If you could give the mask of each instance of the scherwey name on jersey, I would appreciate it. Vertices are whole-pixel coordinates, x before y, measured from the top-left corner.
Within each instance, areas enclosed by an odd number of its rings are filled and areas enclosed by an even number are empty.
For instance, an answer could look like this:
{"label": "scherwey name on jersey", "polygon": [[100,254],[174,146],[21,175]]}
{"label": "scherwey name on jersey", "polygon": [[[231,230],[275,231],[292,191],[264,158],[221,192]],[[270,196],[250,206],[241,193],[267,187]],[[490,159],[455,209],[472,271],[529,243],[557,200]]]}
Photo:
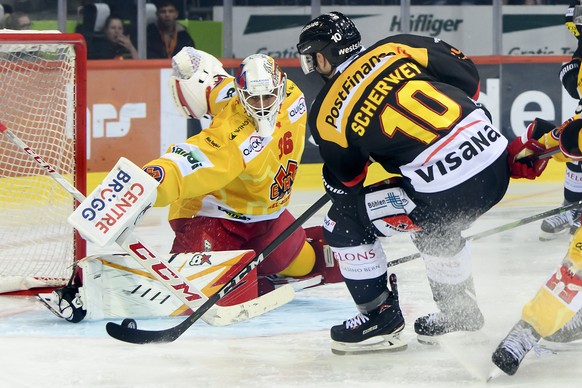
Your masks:
{"label": "scherwey name on jersey", "polygon": [[360,136],[364,135],[365,131],[373,116],[384,99],[393,88],[404,80],[413,78],[421,73],[420,68],[415,63],[404,63],[387,75],[376,81],[374,88],[370,92],[354,116],[354,122],[351,123],[351,129]]}

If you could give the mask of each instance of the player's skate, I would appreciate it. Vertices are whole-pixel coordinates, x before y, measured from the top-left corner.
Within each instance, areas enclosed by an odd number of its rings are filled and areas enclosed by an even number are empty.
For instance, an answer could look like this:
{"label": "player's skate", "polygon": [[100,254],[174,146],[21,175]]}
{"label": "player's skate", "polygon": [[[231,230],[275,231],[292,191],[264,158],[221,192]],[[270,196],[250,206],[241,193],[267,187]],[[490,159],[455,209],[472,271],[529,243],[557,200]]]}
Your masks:
{"label": "player's skate", "polygon": [[509,375],[515,374],[526,354],[533,349],[538,356],[542,353],[548,351],[538,343],[541,337],[529,324],[524,321],[520,320],[511,330],[507,336],[503,339],[494,352],[492,356],[492,362],[505,373]]}
{"label": "player's skate", "polygon": [[[560,236],[560,235],[569,231],[572,235],[580,225],[581,210],[574,209],[547,218],[542,221],[541,228],[541,233],[539,237],[540,241],[547,241],[555,239]],[[564,206],[570,203],[564,200]]]}
{"label": "player's skate", "polygon": [[414,328],[418,336],[417,339],[420,343],[429,344],[438,344],[440,336],[449,333],[463,331],[471,332],[480,330],[484,324],[484,318],[477,304],[474,289],[472,278],[471,278],[460,284],[456,285],[448,285],[435,282],[429,280],[433,293],[434,300],[441,311],[420,317],[415,321]]}
{"label": "player's skate", "polygon": [[582,310],[579,310],[562,328],[553,334],[543,339],[551,342],[564,343],[575,341],[582,339]]}
{"label": "player's skate", "polygon": [[389,291],[389,295],[385,302],[376,310],[366,313],[360,313],[355,317],[343,322],[343,324],[332,327],[330,332],[332,340],[332,352],[339,355],[365,353],[379,351],[398,351],[406,349],[407,344],[399,338],[400,332],[405,328],[405,322],[399,306],[396,281],[396,277],[393,273],[390,277],[390,283],[392,291]]}

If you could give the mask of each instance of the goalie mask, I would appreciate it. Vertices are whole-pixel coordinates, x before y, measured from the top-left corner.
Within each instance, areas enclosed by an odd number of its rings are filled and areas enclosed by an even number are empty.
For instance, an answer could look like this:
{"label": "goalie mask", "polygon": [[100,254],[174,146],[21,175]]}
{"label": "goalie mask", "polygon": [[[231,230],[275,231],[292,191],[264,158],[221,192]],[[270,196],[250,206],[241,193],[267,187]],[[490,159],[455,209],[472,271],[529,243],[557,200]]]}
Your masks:
{"label": "goalie mask", "polygon": [[241,102],[246,112],[254,121],[258,134],[263,137],[271,136],[274,131],[278,114],[285,97],[286,89],[286,75],[275,62],[273,58],[262,54],[253,54],[244,59],[239,67],[235,82],[235,86]]}

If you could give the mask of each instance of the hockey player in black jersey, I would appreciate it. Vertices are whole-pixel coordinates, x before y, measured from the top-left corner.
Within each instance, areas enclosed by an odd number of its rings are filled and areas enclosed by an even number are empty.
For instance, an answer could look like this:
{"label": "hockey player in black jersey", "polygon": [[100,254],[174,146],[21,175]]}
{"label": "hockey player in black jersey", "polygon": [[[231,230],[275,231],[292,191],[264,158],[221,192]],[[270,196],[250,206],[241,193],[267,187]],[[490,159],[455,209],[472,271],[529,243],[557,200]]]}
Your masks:
{"label": "hockey player in black jersey", "polygon": [[[407,345],[397,337],[405,323],[399,304],[395,275],[388,275],[385,256],[378,238],[401,232],[412,232],[412,240],[422,255],[433,296],[439,311],[415,319],[414,328],[420,339],[430,341],[443,334],[456,331],[477,331],[484,325],[484,318],[478,306],[472,277],[470,245],[460,233],[502,199],[512,175],[539,175],[547,162],[528,164],[513,161],[515,152],[508,158],[508,141],[492,124],[488,112],[476,102],[480,91],[479,75],[472,61],[459,50],[439,39],[405,34],[388,37],[367,48],[362,46],[360,34],[352,20],[337,11],[316,17],[303,27],[297,46],[303,72],[316,71],[327,81],[309,111],[308,122],[324,162],[323,173],[324,186],[334,202],[324,221],[325,236],[339,265],[350,293],[359,311],[357,316],[331,328],[332,351],[342,353],[387,349],[402,349]],[[402,177],[385,184],[364,187],[368,166],[377,162],[388,172]],[[517,139],[515,148],[530,147]]]}

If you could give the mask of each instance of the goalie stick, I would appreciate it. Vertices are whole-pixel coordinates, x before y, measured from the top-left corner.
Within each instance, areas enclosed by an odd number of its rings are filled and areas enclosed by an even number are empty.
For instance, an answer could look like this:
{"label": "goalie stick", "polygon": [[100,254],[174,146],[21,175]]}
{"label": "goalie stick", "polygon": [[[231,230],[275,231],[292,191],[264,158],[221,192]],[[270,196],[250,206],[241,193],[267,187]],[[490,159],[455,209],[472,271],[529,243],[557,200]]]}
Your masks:
{"label": "goalie stick", "polygon": [[[148,246],[139,238],[129,231],[129,233],[123,233],[116,243],[142,265],[146,271],[163,284],[170,292],[181,300],[185,305],[194,310],[200,306],[201,302],[209,300],[204,294],[191,285],[180,272],[175,271],[168,267],[164,261],[160,259],[158,254]],[[266,294],[260,298],[232,306],[216,306],[203,320],[209,324],[221,326],[251,318],[264,313],[290,301],[293,297],[288,288],[276,293]],[[13,132],[0,121],[0,132],[7,136],[10,140],[32,159],[54,180],[80,203],[84,201],[86,197]],[[169,273],[172,277],[164,277],[159,273],[163,271],[164,275]]]}
{"label": "goalie stick", "polygon": [[[468,240],[478,240],[494,234],[502,232],[533,222],[544,219],[551,216],[564,213],[564,212],[582,207],[582,200],[550,210],[518,220],[493,228],[472,235],[465,238]],[[421,253],[417,253],[399,258],[388,262],[386,267],[390,267],[405,263],[421,257]]]}
{"label": "goalie stick", "polygon": [[178,338],[191,326],[199,319],[216,303],[238,284],[243,277],[260,263],[286,239],[329,201],[328,195],[324,194],[266,247],[263,251],[259,253],[225,285],[182,322],[175,326],[167,329],[156,331],[150,331],[138,329],[134,324],[119,324],[112,322],[107,322],[106,329],[109,335],[119,340],[131,343],[139,344],[172,342]]}

